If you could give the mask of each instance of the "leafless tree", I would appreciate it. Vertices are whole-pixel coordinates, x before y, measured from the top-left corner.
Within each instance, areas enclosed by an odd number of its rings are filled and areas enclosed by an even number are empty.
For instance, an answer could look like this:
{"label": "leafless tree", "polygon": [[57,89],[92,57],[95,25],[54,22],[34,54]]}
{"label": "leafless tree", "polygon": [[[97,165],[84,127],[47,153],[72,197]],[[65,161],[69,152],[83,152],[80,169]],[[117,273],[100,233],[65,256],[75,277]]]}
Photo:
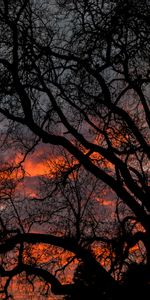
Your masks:
{"label": "leafless tree", "polygon": [[[150,148],[149,143],[150,112],[149,89],[150,75],[149,60],[150,42],[149,38],[150,28],[149,18],[150,14],[150,5],[149,0],[133,1],[110,1],[74,0],[42,1],[20,0],[12,1],[7,0],[1,1],[0,14],[1,48],[0,52],[1,78],[0,88],[1,102],[0,106],[2,135],[1,142],[3,146],[10,142],[13,148],[17,147],[24,156],[40,141],[46,144],[60,146],[66,150],[77,161],[76,165],[83,168],[98,180],[104,183],[112,193],[112,202],[115,194],[121,203],[117,209],[118,219],[122,228],[124,245],[127,245],[127,251],[141,241],[146,252],[146,264],[150,264],[150,246],[149,239],[150,223],[149,214],[150,210],[149,167]],[[61,247],[90,264],[100,278],[105,291],[106,281],[112,295],[118,284],[93,256],[89,250],[79,243],[83,230],[76,227],[76,233],[73,237],[45,234],[21,232],[14,234],[0,245],[0,253],[7,253],[18,245],[20,249],[24,243],[31,244],[43,243]],[[8,271],[2,268],[1,276],[12,276],[23,271],[29,274],[35,274],[51,284],[54,293],[64,294],[74,286],[62,286],[57,278],[42,268],[38,268],[33,265],[25,264],[21,261],[13,270]],[[65,175],[64,188],[61,192],[68,191],[67,177],[75,171],[71,166]],[[122,214],[120,210],[121,204],[128,209],[128,214]]]}

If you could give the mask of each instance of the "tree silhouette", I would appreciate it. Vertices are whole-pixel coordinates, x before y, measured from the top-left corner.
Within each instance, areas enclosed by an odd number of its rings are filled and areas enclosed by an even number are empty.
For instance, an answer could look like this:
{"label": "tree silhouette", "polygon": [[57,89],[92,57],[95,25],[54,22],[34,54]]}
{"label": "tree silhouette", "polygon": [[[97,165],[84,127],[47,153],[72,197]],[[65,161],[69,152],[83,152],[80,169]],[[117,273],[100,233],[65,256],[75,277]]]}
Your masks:
{"label": "tree silhouette", "polygon": [[87,298],[85,299],[90,299],[92,298],[96,300],[97,299],[101,299],[103,300],[108,299],[113,297],[113,295],[109,293],[109,289],[103,288],[100,283],[100,278],[97,278],[95,275],[94,270],[90,269],[88,265],[86,265],[82,262],[81,262],[76,269],[74,275],[74,281],[75,289],[74,293],[69,296],[66,296],[65,299],[67,300],[72,299],[70,300],[80,299]]}
{"label": "tree silhouette", "polygon": [[[14,1],[7,0],[1,1],[0,14],[0,40],[1,44],[0,53],[0,89],[1,101],[0,105],[1,121],[1,151],[8,151],[10,146],[13,151],[17,149],[23,157],[15,168],[19,168],[29,153],[33,151],[40,142],[52,146],[64,148],[74,159],[74,166],[70,166],[64,173],[64,187],[68,177],[72,174],[77,167],[82,168],[94,176],[108,188],[112,203],[119,201],[117,208],[117,217],[121,235],[119,241],[99,233],[89,237],[90,242],[81,243],[80,229],[77,236],[61,236],[57,233],[37,233],[24,229],[18,230],[19,222],[13,231],[5,228],[1,220],[2,234],[5,230],[5,237],[0,244],[0,253],[5,254],[17,248],[18,264],[12,269],[1,268],[1,276],[11,278],[23,272],[37,276],[50,283],[53,293],[60,294],[67,294],[75,285],[62,285],[56,276],[40,266],[23,262],[22,258],[24,246],[42,243],[59,247],[71,252],[86,263],[91,264],[95,271],[97,277],[101,278],[101,283],[108,286],[113,296],[113,290],[120,289],[120,284],[113,278],[119,270],[131,255],[131,249],[139,243],[143,243],[141,257],[145,254],[144,261],[149,267],[150,259],[150,245],[149,240],[150,222],[149,213],[150,209],[149,168],[150,147],[149,142],[150,113],[149,90],[150,76],[149,59],[150,43],[149,39],[150,27],[149,19],[150,13],[150,4],[148,0],[134,1],[81,0],[71,1],[64,0],[50,1],[18,0]],[[112,270],[107,271],[88,250],[87,244],[104,240],[111,246],[116,259],[112,258]]]}

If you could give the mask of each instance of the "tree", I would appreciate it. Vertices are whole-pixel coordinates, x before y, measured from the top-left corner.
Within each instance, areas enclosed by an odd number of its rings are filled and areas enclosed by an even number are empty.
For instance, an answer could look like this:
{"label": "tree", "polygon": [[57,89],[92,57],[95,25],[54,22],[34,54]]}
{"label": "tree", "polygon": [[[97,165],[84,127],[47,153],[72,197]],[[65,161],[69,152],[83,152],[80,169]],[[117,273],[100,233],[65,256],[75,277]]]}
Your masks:
{"label": "tree", "polygon": [[105,293],[103,291],[100,286],[99,281],[99,279],[97,283],[97,278],[95,278],[95,273],[94,275],[93,270],[88,269],[88,266],[81,262],[80,262],[75,272],[74,277],[74,281],[76,288],[74,294],[73,294],[64,298],[67,300],[72,299],[84,299],[82,298],[90,299],[92,298],[97,299],[101,298],[102,299],[107,299],[107,297]]}
{"label": "tree", "polygon": [[[2,137],[2,147],[4,141],[19,149],[26,156],[40,141],[50,145],[61,146],[73,156],[77,166],[83,168],[105,184],[112,194],[111,198],[113,202],[115,196],[127,210],[125,214],[121,212],[119,204],[117,214],[123,234],[120,259],[124,262],[129,253],[129,249],[141,241],[146,252],[146,264],[150,264],[150,246],[149,239],[150,223],[149,214],[150,208],[149,197],[150,193],[149,184],[149,161],[150,153],[149,138],[150,116],[149,91],[150,74],[149,61],[149,39],[150,25],[149,21],[150,7],[149,1],[143,0],[138,3],[134,1],[101,1],[65,1],[59,0],[49,4],[49,1],[18,0],[14,1],[1,1],[0,15],[1,47],[0,61],[1,67],[1,83],[0,88],[1,100],[0,109],[3,132]],[[97,275],[104,279],[113,291],[118,284],[90,253],[87,248],[80,245],[79,239],[54,235],[20,232],[9,237],[1,244],[0,252],[5,253],[13,249],[16,245],[46,243],[60,247],[72,252],[86,263],[91,263]],[[50,282],[54,293],[66,293],[68,287],[63,287],[53,275],[43,269],[21,263],[13,270],[8,272],[2,268],[1,276],[12,276],[23,271],[41,276],[45,281]],[[66,174],[67,178],[74,170],[71,165]],[[99,240],[96,235],[94,241]]]}

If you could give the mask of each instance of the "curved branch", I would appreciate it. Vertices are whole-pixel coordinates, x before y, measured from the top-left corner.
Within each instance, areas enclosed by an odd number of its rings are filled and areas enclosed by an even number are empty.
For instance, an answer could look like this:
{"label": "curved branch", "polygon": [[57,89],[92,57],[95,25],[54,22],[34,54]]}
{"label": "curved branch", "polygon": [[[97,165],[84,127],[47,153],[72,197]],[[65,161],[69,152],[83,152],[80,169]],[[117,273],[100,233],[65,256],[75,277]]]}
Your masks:
{"label": "curved branch", "polygon": [[24,242],[27,243],[32,244],[43,243],[60,247],[75,254],[77,257],[81,259],[94,270],[95,274],[101,278],[101,284],[104,286],[110,286],[110,289],[116,287],[117,283],[107,272],[96,260],[90,251],[86,249],[80,247],[74,239],[68,238],[59,237],[51,235],[41,234],[29,233],[25,233],[27,234],[21,234],[15,235],[15,236],[8,239],[5,243],[0,245],[0,254],[5,253],[13,249],[16,245]]}
{"label": "curved branch", "polygon": [[71,293],[75,290],[75,288],[74,284],[61,284],[59,280],[52,274],[48,271],[44,269],[42,269],[38,267],[32,266],[25,264],[20,264],[13,269],[8,271],[4,270],[4,268],[0,268],[0,276],[3,277],[9,277],[10,280],[9,281],[15,276],[23,272],[25,272],[29,275],[35,275],[43,279],[43,280],[51,285],[51,291],[56,295],[63,295]]}

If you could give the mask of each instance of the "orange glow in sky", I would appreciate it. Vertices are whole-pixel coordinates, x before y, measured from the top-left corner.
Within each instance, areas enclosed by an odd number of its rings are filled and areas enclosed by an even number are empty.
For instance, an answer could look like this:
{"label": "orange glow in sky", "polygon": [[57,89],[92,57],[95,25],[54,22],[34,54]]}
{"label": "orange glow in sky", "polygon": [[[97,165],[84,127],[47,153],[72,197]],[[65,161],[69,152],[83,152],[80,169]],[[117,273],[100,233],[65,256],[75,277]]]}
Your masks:
{"label": "orange glow in sky", "polygon": [[35,162],[31,160],[33,159],[27,159],[23,165],[26,172],[29,176],[41,176],[47,174],[47,166],[42,162]]}

